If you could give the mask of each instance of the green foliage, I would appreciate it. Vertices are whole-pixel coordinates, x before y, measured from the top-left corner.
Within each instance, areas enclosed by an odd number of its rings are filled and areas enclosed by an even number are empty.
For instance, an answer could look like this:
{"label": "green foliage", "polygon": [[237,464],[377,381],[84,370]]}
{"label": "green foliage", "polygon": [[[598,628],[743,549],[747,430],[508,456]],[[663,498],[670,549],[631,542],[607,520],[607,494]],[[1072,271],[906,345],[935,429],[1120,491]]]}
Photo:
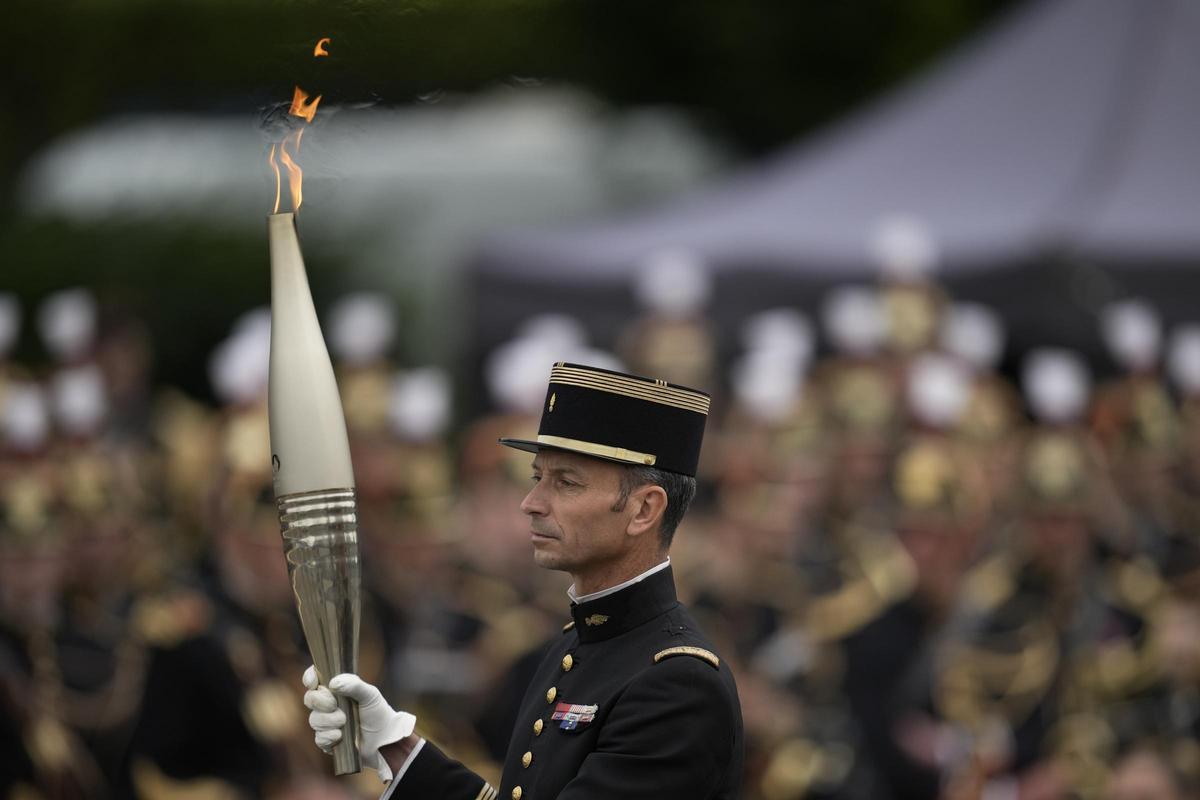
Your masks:
{"label": "green foliage", "polygon": [[[7,75],[7,101],[0,106],[0,189],[15,176],[21,162],[51,138],[108,115],[149,110],[252,112],[259,106],[290,100],[293,83],[325,95],[328,101],[404,104],[434,90],[469,92],[498,83],[530,78],[584,85],[616,104],[665,103],[689,107],[721,134],[753,152],[773,148],[830,119],[910,72],[1013,0],[855,0],[851,2],[776,0],[375,0],[244,2],[240,0],[13,0],[5,10],[12,27],[0,56],[0,74]],[[314,59],[311,51],[320,36],[332,36],[329,58]]]}
{"label": "green foliage", "polygon": [[[265,237],[244,235],[202,226],[169,226],[126,223],[83,226],[54,221],[22,222],[0,227],[0,252],[4,252],[4,289],[17,291],[27,318],[16,355],[21,363],[35,368],[45,365],[46,357],[37,339],[32,317],[42,297],[69,286],[86,286],[96,294],[107,316],[118,318],[129,316],[142,320],[152,332],[159,379],[201,396],[209,393],[205,366],[209,353],[228,334],[235,319],[249,309],[269,303],[269,268]],[[335,296],[335,277],[344,271],[344,265],[311,247],[306,259],[315,296]],[[102,328],[117,319],[101,319]]]}

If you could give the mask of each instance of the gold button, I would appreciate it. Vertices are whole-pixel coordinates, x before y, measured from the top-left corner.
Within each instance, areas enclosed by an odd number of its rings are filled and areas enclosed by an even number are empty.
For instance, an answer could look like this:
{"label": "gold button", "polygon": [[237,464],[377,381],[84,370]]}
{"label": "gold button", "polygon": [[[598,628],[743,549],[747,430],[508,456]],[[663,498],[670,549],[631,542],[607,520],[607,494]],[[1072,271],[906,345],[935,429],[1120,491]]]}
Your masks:
{"label": "gold button", "polygon": [[540,735],[543,729],[544,725],[543,720],[538,718],[533,725],[533,731],[535,736]]}
{"label": "gold button", "polygon": [[573,658],[569,653],[563,657],[561,664],[562,669],[564,672],[568,672],[572,669],[573,665]]}
{"label": "gold button", "polygon": [[546,694],[546,699],[547,703],[553,702],[557,695],[557,691],[556,687],[551,687]]}
{"label": "gold button", "polygon": [[516,786],[512,791],[511,796],[513,800],[519,800],[522,796],[523,792],[521,786]]}
{"label": "gold button", "polygon": [[528,750],[522,757],[521,762],[523,767],[528,769],[533,759],[533,754]]}

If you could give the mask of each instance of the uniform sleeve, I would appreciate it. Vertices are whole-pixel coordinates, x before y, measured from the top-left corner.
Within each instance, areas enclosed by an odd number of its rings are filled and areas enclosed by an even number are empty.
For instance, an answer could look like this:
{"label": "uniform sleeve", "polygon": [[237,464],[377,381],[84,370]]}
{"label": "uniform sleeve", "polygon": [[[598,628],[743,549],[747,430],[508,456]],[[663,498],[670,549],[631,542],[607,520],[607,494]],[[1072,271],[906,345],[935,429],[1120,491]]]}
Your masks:
{"label": "uniform sleeve", "polygon": [[495,800],[498,792],[480,776],[457,761],[453,760],[430,742],[426,740],[401,777],[392,783],[383,797],[392,800],[424,800],[429,797],[441,800]]}
{"label": "uniform sleeve", "polygon": [[740,713],[735,699],[718,671],[704,661],[690,657],[674,657],[652,666],[636,678],[618,700],[601,730],[595,750],[585,759],[577,776],[564,789],[558,800],[590,800],[619,797],[623,800],[706,797],[722,784],[735,759],[735,748],[739,746]]}

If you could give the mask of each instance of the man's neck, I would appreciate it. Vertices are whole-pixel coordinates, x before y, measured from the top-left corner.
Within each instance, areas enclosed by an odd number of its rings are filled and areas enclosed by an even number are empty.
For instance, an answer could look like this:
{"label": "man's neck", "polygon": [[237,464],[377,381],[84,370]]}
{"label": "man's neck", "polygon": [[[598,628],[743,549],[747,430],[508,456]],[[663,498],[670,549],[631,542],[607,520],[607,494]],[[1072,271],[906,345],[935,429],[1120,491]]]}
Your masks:
{"label": "man's neck", "polygon": [[578,602],[596,594],[608,592],[629,583],[636,582],[650,573],[669,565],[670,561],[668,554],[662,553],[652,560],[640,562],[637,568],[629,568],[618,571],[614,570],[601,575],[592,574],[584,575],[572,575],[575,581],[567,592],[572,600]]}

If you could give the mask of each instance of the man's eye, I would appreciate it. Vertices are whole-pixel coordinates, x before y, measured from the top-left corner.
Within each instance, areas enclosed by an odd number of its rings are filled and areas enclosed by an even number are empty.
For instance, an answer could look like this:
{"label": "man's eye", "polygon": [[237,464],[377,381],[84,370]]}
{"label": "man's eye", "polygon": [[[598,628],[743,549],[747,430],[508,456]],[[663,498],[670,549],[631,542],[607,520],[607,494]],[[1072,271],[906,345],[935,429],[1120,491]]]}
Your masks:
{"label": "man's eye", "polygon": [[537,483],[541,480],[539,475],[533,475],[529,478],[532,482]]}
{"label": "man's eye", "polygon": [[561,479],[557,480],[559,485],[566,488],[573,487],[577,486],[578,484],[572,481],[565,479]]}

